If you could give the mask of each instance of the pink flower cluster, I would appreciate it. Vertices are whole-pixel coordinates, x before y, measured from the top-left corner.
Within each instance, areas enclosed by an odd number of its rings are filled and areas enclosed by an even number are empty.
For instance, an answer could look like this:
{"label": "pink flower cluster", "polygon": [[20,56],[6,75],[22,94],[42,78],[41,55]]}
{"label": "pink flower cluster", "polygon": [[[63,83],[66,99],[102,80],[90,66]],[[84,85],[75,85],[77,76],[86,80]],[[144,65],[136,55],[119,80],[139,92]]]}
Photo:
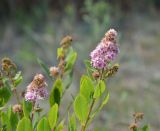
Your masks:
{"label": "pink flower cluster", "polygon": [[114,60],[117,56],[119,52],[119,49],[116,43],[116,39],[117,33],[114,29],[110,29],[105,35],[105,36],[98,45],[91,53],[90,55],[91,59],[91,63],[94,68],[99,69],[103,69],[107,67],[108,63],[109,63]]}
{"label": "pink flower cluster", "polygon": [[27,91],[25,95],[25,99],[28,101],[36,102],[38,100],[46,98],[48,95],[48,93],[46,88],[47,84],[46,83],[43,75],[42,74],[39,74],[35,75],[35,76],[33,80],[27,87]]}

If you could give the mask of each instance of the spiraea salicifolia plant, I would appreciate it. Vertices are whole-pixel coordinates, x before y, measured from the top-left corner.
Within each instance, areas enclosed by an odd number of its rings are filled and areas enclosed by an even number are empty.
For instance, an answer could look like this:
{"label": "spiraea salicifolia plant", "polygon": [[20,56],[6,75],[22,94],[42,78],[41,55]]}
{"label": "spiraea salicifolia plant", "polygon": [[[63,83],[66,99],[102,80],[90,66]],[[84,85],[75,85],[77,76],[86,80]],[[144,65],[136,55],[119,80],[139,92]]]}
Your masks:
{"label": "spiraea salicifolia plant", "polygon": [[133,114],[134,120],[134,122],[129,125],[129,127],[130,131],[149,131],[150,130],[148,125],[140,126],[140,122],[143,118],[144,117],[144,113],[140,112],[137,112]]}
{"label": "spiraea salicifolia plant", "polygon": [[[36,73],[32,80],[27,86],[24,93],[18,91],[21,87],[20,83],[22,82],[22,76],[20,71],[18,71],[16,64],[8,58],[3,58],[1,62],[0,77],[0,130],[5,131],[72,131],[86,131],[89,127],[95,117],[102,109],[107,103],[109,99],[109,93],[106,87],[106,83],[107,78],[115,75],[118,70],[119,66],[117,63],[113,64],[120,51],[116,39],[117,33],[114,29],[110,29],[105,35],[103,39],[99,43],[95,49],[90,53],[90,60],[85,60],[86,70],[86,74],[82,75],[80,82],[80,87],[77,95],[68,94],[73,97],[71,101],[65,109],[63,105],[61,105],[64,97],[63,97],[65,93],[70,93],[66,91],[70,86],[72,82],[74,67],[77,56],[77,54],[72,47],[72,36],[67,36],[62,39],[60,43],[60,48],[57,49],[57,59],[58,63],[55,65],[47,66],[42,60],[38,59],[38,62],[42,68],[44,74],[40,73]],[[39,102],[44,100],[48,100],[50,107],[47,112],[44,112]],[[63,114],[59,111],[62,106],[65,113]],[[47,84],[47,77],[51,84],[52,81],[53,86]],[[14,97],[16,101],[12,101]],[[15,103],[11,106],[10,103]]]}

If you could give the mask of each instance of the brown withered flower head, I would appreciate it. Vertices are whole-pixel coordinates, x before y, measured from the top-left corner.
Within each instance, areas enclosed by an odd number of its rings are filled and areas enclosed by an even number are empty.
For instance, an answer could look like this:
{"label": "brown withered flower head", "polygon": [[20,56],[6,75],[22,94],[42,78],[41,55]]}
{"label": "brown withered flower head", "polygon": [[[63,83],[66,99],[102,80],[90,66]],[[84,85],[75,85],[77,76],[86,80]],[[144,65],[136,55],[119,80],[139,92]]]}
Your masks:
{"label": "brown withered flower head", "polygon": [[50,75],[53,77],[57,77],[59,74],[59,68],[54,66],[55,67],[50,67]]}
{"label": "brown withered flower head", "polygon": [[138,127],[136,123],[132,123],[129,127],[130,130],[133,131]]}
{"label": "brown withered flower head", "polygon": [[17,104],[13,106],[12,109],[14,113],[21,113],[22,111],[22,105],[18,104]]}
{"label": "brown withered flower head", "polygon": [[110,68],[107,73],[107,77],[113,76],[114,75],[118,72],[119,66],[119,64],[114,64],[116,65],[112,65],[114,66]]}
{"label": "brown withered flower head", "polygon": [[7,58],[3,58],[1,62],[2,70],[6,75],[9,75],[13,77],[15,75],[17,67],[15,64],[15,63],[12,62],[11,59],[10,59],[6,57]]}
{"label": "brown withered flower head", "polygon": [[137,112],[133,114],[134,119],[137,121],[138,120],[142,120],[144,116],[144,113],[140,112]]}
{"label": "brown withered flower head", "polygon": [[62,48],[67,48],[71,45],[72,39],[72,37],[70,36],[66,36],[61,40],[60,44]]}

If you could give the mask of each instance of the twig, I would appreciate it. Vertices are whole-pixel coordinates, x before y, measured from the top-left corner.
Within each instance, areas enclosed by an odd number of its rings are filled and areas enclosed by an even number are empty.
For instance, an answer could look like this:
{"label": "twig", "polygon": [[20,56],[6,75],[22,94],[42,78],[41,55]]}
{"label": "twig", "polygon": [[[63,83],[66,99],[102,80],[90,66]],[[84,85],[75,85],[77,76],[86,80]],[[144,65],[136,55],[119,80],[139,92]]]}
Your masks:
{"label": "twig", "polygon": [[82,125],[81,130],[81,131],[85,131],[86,128],[89,120],[90,119],[90,115],[92,111],[95,101],[95,99],[93,99],[93,100],[90,107],[87,117],[86,121],[84,125]]}

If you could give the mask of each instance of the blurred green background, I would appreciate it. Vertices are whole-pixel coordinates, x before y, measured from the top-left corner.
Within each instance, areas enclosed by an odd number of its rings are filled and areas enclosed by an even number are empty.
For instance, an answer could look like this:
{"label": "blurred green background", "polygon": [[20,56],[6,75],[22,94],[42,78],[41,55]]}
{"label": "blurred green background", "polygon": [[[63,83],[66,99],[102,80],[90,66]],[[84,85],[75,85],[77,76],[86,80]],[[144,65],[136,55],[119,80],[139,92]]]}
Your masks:
{"label": "blurred green background", "polygon": [[0,0],[0,59],[6,56],[12,58],[15,63],[18,64],[19,69],[23,71],[24,81],[18,89],[23,91],[35,74],[42,71],[36,60],[38,58],[42,59],[48,67],[56,65],[56,49],[59,45],[60,40],[66,35],[71,35],[73,38],[73,47],[78,53],[78,59],[75,66],[74,81],[71,89],[67,92],[62,113],[65,106],[65,102],[69,100],[70,93],[76,93],[78,89],[79,81],[80,76],[85,72],[84,60],[89,58],[89,53],[93,50],[104,34],[109,28],[115,28],[118,32],[118,40],[120,47],[120,54],[117,61],[120,63],[120,69],[118,73],[115,77],[110,79],[107,83],[108,88],[111,94],[111,97],[108,104],[96,119],[90,129],[92,131],[96,128],[101,131],[129,131],[128,126],[132,121],[132,114],[135,112],[145,112],[144,123],[149,123],[152,131],[160,131],[160,92],[159,88],[160,84],[160,62],[159,58],[160,54],[160,0],[80,0]]}

